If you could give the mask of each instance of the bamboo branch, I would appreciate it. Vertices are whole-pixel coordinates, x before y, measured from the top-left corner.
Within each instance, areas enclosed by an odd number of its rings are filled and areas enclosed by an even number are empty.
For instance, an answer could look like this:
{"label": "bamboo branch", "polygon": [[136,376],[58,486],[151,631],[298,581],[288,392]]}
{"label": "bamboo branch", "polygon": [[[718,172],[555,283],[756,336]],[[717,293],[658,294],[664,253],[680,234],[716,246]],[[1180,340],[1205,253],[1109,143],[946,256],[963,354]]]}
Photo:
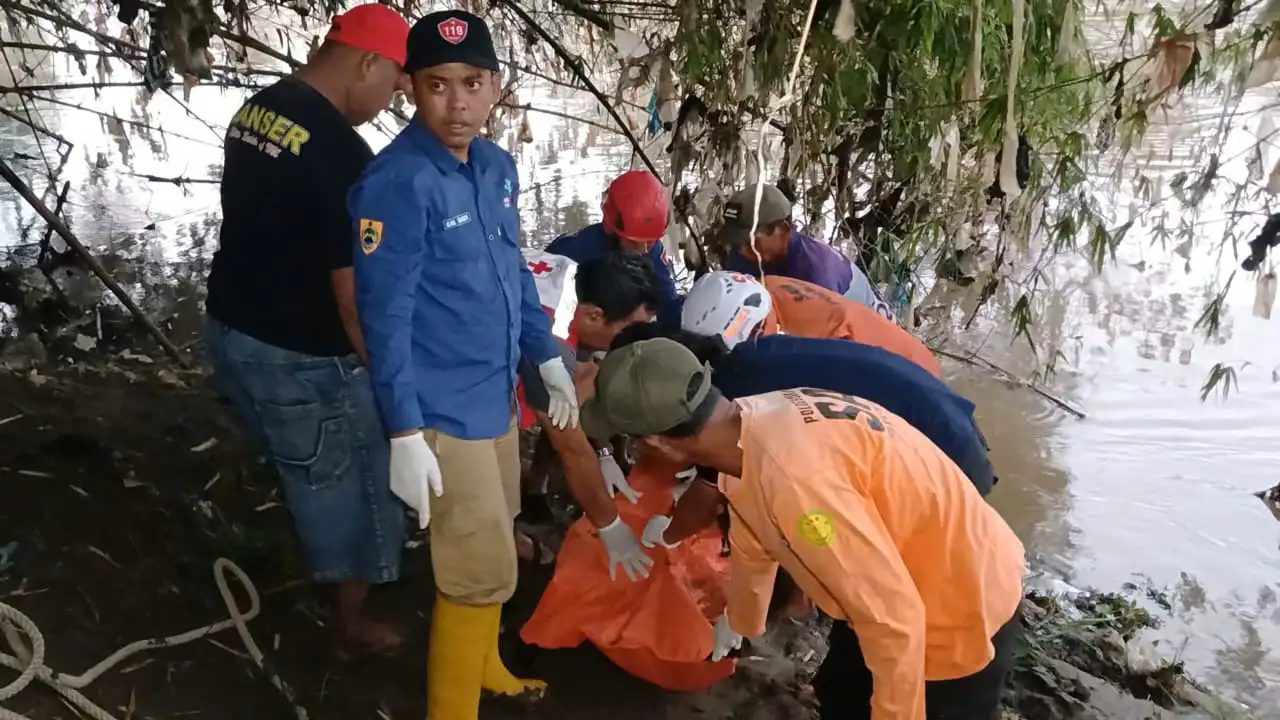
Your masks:
{"label": "bamboo branch", "polygon": [[936,354],[966,364],[995,372],[1014,384],[1032,391],[1061,409],[1079,419],[1083,420],[1087,418],[1086,413],[1037,385],[1019,377],[1010,371],[998,365],[975,352],[962,355],[932,346],[929,348]]}
{"label": "bamboo branch", "polygon": [[[12,86],[0,86],[0,95],[17,93],[46,92],[73,90],[97,90],[109,88],[145,88],[145,83],[141,81],[122,81],[94,82]],[[204,81],[195,84],[195,88],[203,87],[261,89],[264,85],[247,82],[241,82],[225,78],[221,78],[214,82]]]}
{"label": "bamboo branch", "polygon": [[189,184],[207,184],[220,185],[222,180],[209,178],[191,178],[180,176],[171,177],[140,173],[130,173],[131,176],[146,180],[150,182],[166,183],[170,183],[180,187]]}
{"label": "bamboo branch", "polygon": [[[131,52],[127,53],[102,50],[83,49],[69,45],[64,46],[34,43],[0,41],[0,49],[11,49],[44,52],[62,53],[76,56],[80,55],[122,60],[128,62],[145,62],[145,54]],[[278,70],[262,68],[215,64],[210,66],[213,71],[245,75],[263,75],[277,77],[283,77],[289,74]]]}
{"label": "bamboo branch", "polygon": [[[524,64],[500,61],[500,63],[509,67],[512,71],[543,80],[557,86],[576,91],[583,91],[587,89],[581,85],[555,78],[540,72]],[[621,99],[621,104],[635,109],[648,110],[647,105],[625,99]]]}
{"label": "bamboo branch", "polygon": [[526,104],[518,104],[500,103],[499,106],[507,109],[524,111],[537,113],[560,118],[567,121],[578,122],[591,126],[606,132],[613,133],[618,132],[615,128],[583,118],[566,113],[541,108]]}
{"label": "bamboo branch", "polygon": [[[50,15],[24,8],[25,12],[42,17],[50,21],[76,30],[108,44],[114,44],[138,52],[144,52],[135,45],[121,41],[87,27],[69,15],[63,8],[59,7],[57,15]],[[188,104],[179,98],[167,87],[158,89],[176,103],[188,116],[204,125],[213,134],[221,140],[222,133],[207,121],[204,117],[192,110]],[[132,69],[141,76],[145,76],[144,68],[126,61]],[[12,0],[0,0],[1,7]]]}
{"label": "bamboo branch", "polygon": [[[39,244],[39,252],[36,262],[37,266],[44,267],[44,263],[51,249],[51,241],[53,230],[52,225],[47,225],[45,232]],[[64,181],[63,186],[57,198],[53,212],[55,216],[60,215],[62,212],[67,199],[69,195],[70,183]],[[50,284],[61,293],[61,290],[55,282]],[[48,270],[44,272],[48,277]]]}
{"label": "bamboo branch", "polygon": [[6,108],[0,107],[0,113],[25,125],[27,125],[37,132],[56,141],[62,146],[72,146],[73,144],[63,136],[51,130],[30,118],[22,116]]}
{"label": "bamboo branch", "polygon": [[25,88],[16,88],[17,93],[28,94],[33,101],[44,102],[59,106],[77,110],[110,120],[114,120],[150,132],[154,132],[216,148],[222,148],[222,143],[214,143],[177,132],[155,127],[136,120],[121,118],[115,115],[74,103],[45,95],[40,95],[27,92]]}
{"label": "bamboo branch", "polygon": [[[580,58],[571,54],[521,6],[512,0],[498,0],[498,4],[507,7],[519,17],[532,30],[553,49],[556,54],[582,82],[585,87],[606,110],[631,145],[635,154],[639,156],[649,170],[656,177],[661,177],[661,173],[645,152],[640,142],[605,94],[600,90],[590,78]],[[700,257],[706,262],[707,254],[702,245],[700,236],[693,229],[685,216],[681,220],[688,230],[690,238],[698,248]]]}
{"label": "bamboo branch", "polygon": [[147,52],[142,48],[129,42],[95,30],[66,15],[56,15],[10,0],[0,0],[0,8],[27,15],[53,23],[55,27],[61,26],[88,36],[105,45],[112,46],[144,56]]}
{"label": "bamboo branch", "polygon": [[276,50],[265,43],[253,37],[217,27],[212,34],[228,41],[259,52],[269,57],[283,62],[292,69],[300,68],[304,63],[290,56]]}
{"label": "bamboo branch", "polygon": [[499,4],[509,8],[541,38],[550,45],[555,53],[574,73],[583,83],[585,87],[603,106],[633,147],[633,151],[638,154],[650,171],[656,176],[661,176],[660,172],[644,151],[642,145],[632,132],[625,121],[609,101],[608,97],[594,84],[583,66],[581,58],[571,54],[522,7],[512,0],[500,0]]}
{"label": "bamboo branch", "polygon": [[128,295],[58,216],[51,211],[4,160],[0,158],[0,176],[11,185],[18,194],[66,241],[68,245],[82,256],[90,268],[112,293],[148,331],[171,357],[184,367],[188,365],[178,348],[170,341]]}
{"label": "bamboo branch", "polygon": [[0,95],[18,93],[47,92],[69,90],[97,90],[111,88],[139,88],[144,86],[141,81],[113,81],[111,82],[93,82],[14,86],[0,86]]}
{"label": "bamboo branch", "polygon": [[610,31],[615,30],[615,26],[605,14],[601,13],[573,0],[554,0],[556,5],[558,5],[568,12],[589,22],[603,30]]}

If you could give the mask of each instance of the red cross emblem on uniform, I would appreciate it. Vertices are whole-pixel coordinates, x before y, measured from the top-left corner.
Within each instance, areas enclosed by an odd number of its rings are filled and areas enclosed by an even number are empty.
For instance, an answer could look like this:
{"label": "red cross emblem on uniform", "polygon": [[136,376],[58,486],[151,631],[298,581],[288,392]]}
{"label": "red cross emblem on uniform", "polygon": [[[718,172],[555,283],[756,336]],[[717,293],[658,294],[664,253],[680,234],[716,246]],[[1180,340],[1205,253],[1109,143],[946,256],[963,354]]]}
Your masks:
{"label": "red cross emblem on uniform", "polygon": [[551,271],[554,268],[544,260],[540,260],[536,263],[529,263],[530,270],[535,274],[544,274]]}
{"label": "red cross emblem on uniform", "polygon": [[468,25],[467,21],[457,18],[449,18],[438,23],[438,30],[442,39],[449,43],[456,45],[464,41],[468,32]]}

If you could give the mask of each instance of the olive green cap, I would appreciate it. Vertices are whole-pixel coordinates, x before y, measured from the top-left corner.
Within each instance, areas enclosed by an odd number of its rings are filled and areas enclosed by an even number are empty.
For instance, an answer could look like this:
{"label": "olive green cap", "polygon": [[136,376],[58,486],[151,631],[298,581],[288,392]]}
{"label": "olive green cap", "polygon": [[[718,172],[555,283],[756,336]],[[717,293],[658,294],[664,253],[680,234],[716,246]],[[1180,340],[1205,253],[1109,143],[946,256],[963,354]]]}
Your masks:
{"label": "olive green cap", "polygon": [[655,338],[634,343],[608,353],[601,362],[595,384],[595,395],[582,405],[581,424],[588,437],[598,440],[606,440],[617,435],[641,436],[659,434],[691,419],[712,388],[710,368],[700,363],[694,354],[678,342],[665,338]]}
{"label": "olive green cap", "polygon": [[765,184],[754,184],[733,194],[726,202],[723,212],[723,227],[721,233],[721,239],[729,248],[750,244],[757,191],[760,196],[759,214],[754,227],[759,229],[771,224],[791,217],[793,204],[780,189],[773,185]]}

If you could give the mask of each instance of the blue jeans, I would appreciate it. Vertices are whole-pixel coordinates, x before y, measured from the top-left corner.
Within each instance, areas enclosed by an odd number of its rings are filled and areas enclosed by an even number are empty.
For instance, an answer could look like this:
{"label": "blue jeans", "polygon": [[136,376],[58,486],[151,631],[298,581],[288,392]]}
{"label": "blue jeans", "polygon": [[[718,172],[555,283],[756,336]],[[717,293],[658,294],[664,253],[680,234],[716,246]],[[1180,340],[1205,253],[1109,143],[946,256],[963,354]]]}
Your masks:
{"label": "blue jeans", "polygon": [[389,442],[380,419],[368,372],[355,357],[318,357],[282,349],[259,341],[207,316],[204,330],[207,360],[213,368],[215,383],[231,400],[257,448],[274,463],[314,581],[321,583],[352,581],[383,583],[398,579],[405,532],[405,510],[390,490]]}

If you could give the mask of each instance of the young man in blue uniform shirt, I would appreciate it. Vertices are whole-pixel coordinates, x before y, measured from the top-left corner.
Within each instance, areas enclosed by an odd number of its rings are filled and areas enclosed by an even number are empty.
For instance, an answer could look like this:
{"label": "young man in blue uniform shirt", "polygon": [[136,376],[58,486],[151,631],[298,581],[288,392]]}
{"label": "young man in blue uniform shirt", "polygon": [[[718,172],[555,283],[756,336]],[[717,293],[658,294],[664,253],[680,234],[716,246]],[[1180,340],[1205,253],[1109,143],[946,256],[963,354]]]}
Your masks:
{"label": "young man in blue uniform shirt", "polygon": [[659,281],[663,304],[659,310],[659,321],[669,327],[679,327],[681,298],[675,285],[671,263],[662,242],[670,218],[670,203],[667,191],[658,178],[644,170],[631,170],[616,178],[607,189],[602,207],[602,222],[590,225],[576,232],[558,237],[545,248],[546,252],[567,257],[580,264],[599,259],[613,252],[645,253],[651,259]]}
{"label": "young man in blue uniform shirt", "polygon": [[550,395],[549,415],[558,427],[576,426],[578,408],[573,382],[562,361],[531,275],[519,247],[518,176],[512,156],[478,134],[500,94],[499,66],[489,29],[480,17],[460,10],[426,14],[410,30],[405,70],[411,77],[417,116],[371,164],[349,195],[349,209],[356,226],[356,296],[370,358],[373,384],[391,441],[391,485],[418,512],[422,527],[432,518],[431,551],[437,590],[428,660],[428,715],[434,720],[475,720],[482,689],[510,696],[543,689],[542,682],[515,678],[504,666],[497,650],[501,605],[515,592],[517,559],[512,524],[520,508],[520,467],[515,417],[515,371],[522,356],[536,365]]}

